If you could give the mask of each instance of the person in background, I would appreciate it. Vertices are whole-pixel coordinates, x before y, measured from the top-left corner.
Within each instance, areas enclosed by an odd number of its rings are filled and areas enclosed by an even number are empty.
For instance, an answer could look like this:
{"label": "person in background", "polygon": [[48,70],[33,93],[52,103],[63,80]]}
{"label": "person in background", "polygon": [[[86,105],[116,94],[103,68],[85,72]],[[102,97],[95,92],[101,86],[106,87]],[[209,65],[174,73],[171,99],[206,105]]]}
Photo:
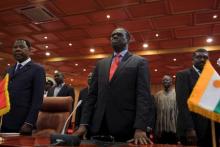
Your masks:
{"label": "person in background", "polygon": [[[212,145],[211,125],[210,120],[200,115],[193,112],[190,112],[187,105],[187,101],[202,71],[206,61],[209,57],[208,51],[204,49],[200,48],[202,49],[198,49],[193,53],[192,58],[192,63],[193,63],[192,67],[179,72],[176,75],[176,96],[178,109],[177,126],[177,133],[179,137],[180,141],[183,145],[197,145],[203,147],[211,147]],[[216,129],[217,137],[219,140],[219,124],[216,123]]]}
{"label": "person in background", "polygon": [[[75,95],[74,88],[73,88],[67,84],[64,83],[64,77],[63,73],[59,72],[58,72],[54,74],[54,79],[56,83],[53,87],[48,90],[47,97],[60,97],[71,96],[73,100],[72,105],[72,111],[74,107],[75,98]],[[69,128],[72,129],[72,123],[70,123]],[[70,120],[72,120],[71,118]]]}
{"label": "person in background", "polygon": [[[84,103],[84,101],[88,96],[89,88],[90,90],[91,81],[93,74],[91,71],[88,75],[88,86],[80,91],[79,95],[78,102],[81,100],[82,100],[82,104],[77,108],[75,118],[75,130],[77,130],[79,128],[80,124],[80,120],[82,116],[82,111]],[[83,139],[87,139],[90,138],[90,134],[88,131],[83,137]]]}
{"label": "person in background", "polygon": [[64,83],[64,75],[60,72],[58,72],[54,74],[54,79],[56,83],[53,87],[48,90],[47,96],[50,97],[56,97],[71,96],[73,99],[73,103],[74,105],[75,95],[74,88],[70,87],[69,85]]}
{"label": "person in background", "polygon": [[123,28],[116,28],[111,35],[111,44],[114,51],[111,57],[104,58],[97,63],[93,73],[91,85],[89,91],[88,97],[84,100],[84,104],[79,128],[75,133],[75,135],[83,136],[89,128],[92,138],[100,138],[100,136],[109,136],[110,140],[108,141],[133,142],[136,144],[148,144],[150,141],[146,134],[148,121],[148,116],[152,115],[149,109],[152,107],[152,103],[150,91],[150,81],[149,77],[148,64],[144,58],[133,54],[128,51],[128,46],[130,39],[130,35],[128,31]]}
{"label": "person in background", "polygon": [[81,115],[84,101],[88,96],[89,89],[91,84],[91,81],[93,73],[91,71],[88,75],[88,86],[80,91],[79,95],[78,102],[81,100],[82,100],[82,104],[77,108],[75,118],[75,129],[79,129],[78,128],[80,124]]}
{"label": "person in background", "polygon": [[44,97],[46,97],[49,89],[53,87],[54,83],[52,82],[54,81],[48,80],[46,82],[44,93]]}
{"label": "person in background", "polygon": [[175,144],[177,143],[176,130],[176,125],[178,110],[177,112],[176,97],[175,89],[173,88],[172,87],[172,77],[168,75],[164,75],[162,79],[163,90],[158,91],[155,96],[156,110],[156,125],[155,132],[157,143],[162,144]]}
{"label": "person in background", "polygon": [[3,116],[1,130],[1,132],[18,132],[24,135],[31,135],[32,131],[35,127],[35,125],[41,105],[42,105],[44,91],[45,81],[45,71],[43,67],[33,62],[29,56],[31,51],[31,45],[29,41],[22,39],[17,39],[14,44],[12,50],[14,57],[16,61],[16,64],[8,69],[7,73],[9,73],[9,83],[8,87],[11,107],[9,112]]}

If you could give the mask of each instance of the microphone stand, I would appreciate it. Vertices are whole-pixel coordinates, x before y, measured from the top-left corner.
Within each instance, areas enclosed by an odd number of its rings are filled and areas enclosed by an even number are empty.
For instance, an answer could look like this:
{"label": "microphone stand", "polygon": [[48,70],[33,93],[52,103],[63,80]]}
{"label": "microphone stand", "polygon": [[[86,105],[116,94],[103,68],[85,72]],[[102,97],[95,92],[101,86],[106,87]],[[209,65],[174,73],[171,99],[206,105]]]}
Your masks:
{"label": "microphone stand", "polygon": [[71,117],[78,107],[82,104],[82,100],[80,100],[77,104],[77,105],[71,113],[65,122],[64,126],[61,132],[61,134],[53,134],[50,136],[50,140],[51,144],[56,145],[62,145],[71,146],[75,146],[79,145],[81,140],[80,139],[78,136],[69,135],[65,134],[65,132],[67,124],[69,121]]}
{"label": "microphone stand", "polygon": [[78,107],[81,105],[82,101],[81,99],[77,104],[77,105],[71,113],[65,122],[64,126],[61,132],[61,134],[65,134],[66,127],[68,122],[69,122],[69,120]]}

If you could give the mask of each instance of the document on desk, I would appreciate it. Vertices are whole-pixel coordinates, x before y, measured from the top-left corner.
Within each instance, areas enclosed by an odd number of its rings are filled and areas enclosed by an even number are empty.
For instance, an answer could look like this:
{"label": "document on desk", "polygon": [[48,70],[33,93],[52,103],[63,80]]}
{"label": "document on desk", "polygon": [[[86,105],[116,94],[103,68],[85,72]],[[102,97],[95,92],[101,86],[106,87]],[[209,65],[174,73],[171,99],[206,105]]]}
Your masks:
{"label": "document on desk", "polygon": [[20,136],[20,133],[0,133],[0,137],[11,137]]}

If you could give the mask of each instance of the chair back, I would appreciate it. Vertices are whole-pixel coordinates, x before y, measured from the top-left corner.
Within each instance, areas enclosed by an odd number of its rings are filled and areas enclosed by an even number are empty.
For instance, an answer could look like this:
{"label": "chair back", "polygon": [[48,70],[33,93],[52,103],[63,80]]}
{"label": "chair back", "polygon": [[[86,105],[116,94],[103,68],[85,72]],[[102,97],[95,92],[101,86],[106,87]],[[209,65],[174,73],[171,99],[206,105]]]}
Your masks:
{"label": "chair back", "polygon": [[[43,134],[45,134],[44,130],[48,130],[46,131],[50,130],[50,132],[56,133],[61,133],[62,130],[64,126],[65,122],[70,114],[72,110],[72,97],[44,97],[43,103],[40,111],[38,117],[37,123],[37,127],[36,134],[41,134],[40,132],[42,131],[44,132]],[[48,134],[48,132],[46,133],[47,134]]]}

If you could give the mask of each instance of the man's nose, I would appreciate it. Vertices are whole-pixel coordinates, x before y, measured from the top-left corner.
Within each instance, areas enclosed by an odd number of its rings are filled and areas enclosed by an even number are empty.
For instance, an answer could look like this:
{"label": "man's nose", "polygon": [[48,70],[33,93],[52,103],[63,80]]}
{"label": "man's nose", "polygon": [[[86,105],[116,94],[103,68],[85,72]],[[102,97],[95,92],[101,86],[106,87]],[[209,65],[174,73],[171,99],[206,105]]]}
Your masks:
{"label": "man's nose", "polygon": [[18,46],[17,46],[12,48],[15,50],[21,50],[23,49]]}

